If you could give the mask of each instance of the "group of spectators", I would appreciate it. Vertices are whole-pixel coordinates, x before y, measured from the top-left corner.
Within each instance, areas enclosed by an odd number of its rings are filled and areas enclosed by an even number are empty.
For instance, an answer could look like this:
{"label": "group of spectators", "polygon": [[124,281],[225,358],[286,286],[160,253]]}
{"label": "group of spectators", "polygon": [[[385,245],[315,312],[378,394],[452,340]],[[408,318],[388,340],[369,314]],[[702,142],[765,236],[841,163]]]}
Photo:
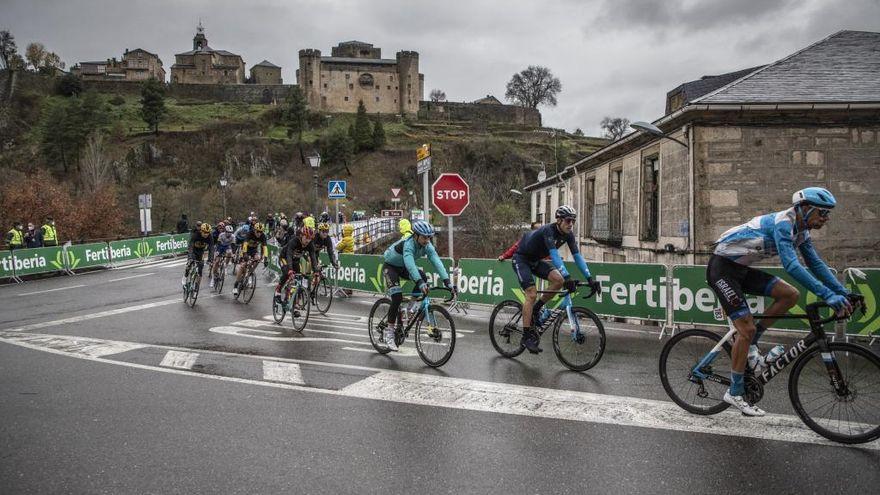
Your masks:
{"label": "group of spectators", "polygon": [[14,222],[11,229],[7,232],[4,239],[6,244],[7,249],[12,250],[26,248],[50,247],[58,245],[58,236],[53,218],[47,216],[42,226],[38,230],[34,223],[28,222],[26,231],[21,221]]}

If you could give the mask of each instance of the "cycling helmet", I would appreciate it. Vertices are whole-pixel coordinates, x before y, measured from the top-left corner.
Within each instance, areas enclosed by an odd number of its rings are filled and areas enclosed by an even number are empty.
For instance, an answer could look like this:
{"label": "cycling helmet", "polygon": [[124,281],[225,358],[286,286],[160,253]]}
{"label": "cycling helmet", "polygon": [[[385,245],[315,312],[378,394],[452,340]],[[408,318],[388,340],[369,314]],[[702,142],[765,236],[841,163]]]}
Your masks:
{"label": "cycling helmet", "polygon": [[317,229],[320,231],[324,231],[326,232],[330,230],[330,224],[326,222],[322,222],[317,225]]}
{"label": "cycling helmet", "polygon": [[556,219],[562,218],[564,219],[569,218],[573,219],[577,217],[577,212],[570,206],[566,205],[562,205],[556,209],[555,216]]}
{"label": "cycling helmet", "polygon": [[207,223],[202,223],[200,227],[200,231],[203,235],[207,235],[211,233],[211,225]]}
{"label": "cycling helmet", "polygon": [[827,189],[819,187],[808,187],[794,193],[792,197],[792,204],[795,206],[805,204],[824,209],[833,209],[836,205],[836,201],[833,195]]}
{"label": "cycling helmet", "polygon": [[261,223],[258,222],[254,224],[254,231],[257,233],[263,233],[264,231],[264,225]]}
{"label": "cycling helmet", "polygon": [[219,221],[217,225],[217,229],[220,231],[225,230],[225,224],[223,221]]}
{"label": "cycling helmet", "polygon": [[300,231],[300,235],[309,240],[313,239],[315,235],[315,229],[309,226],[303,226]]}
{"label": "cycling helmet", "polygon": [[420,220],[415,222],[412,226],[413,232],[416,234],[428,237],[433,237],[435,234],[434,228],[429,223],[425,221]]}
{"label": "cycling helmet", "polygon": [[228,233],[232,233],[234,232],[234,228],[230,225],[226,225],[225,227],[225,231]]}

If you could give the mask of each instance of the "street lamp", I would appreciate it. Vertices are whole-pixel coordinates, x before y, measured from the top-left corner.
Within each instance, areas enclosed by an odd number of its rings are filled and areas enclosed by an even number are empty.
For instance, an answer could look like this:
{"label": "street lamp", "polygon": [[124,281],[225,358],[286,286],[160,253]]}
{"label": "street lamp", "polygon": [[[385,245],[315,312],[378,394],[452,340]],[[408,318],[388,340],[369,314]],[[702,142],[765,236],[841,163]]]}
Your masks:
{"label": "street lamp", "polygon": [[313,207],[314,211],[318,211],[318,198],[319,194],[318,189],[318,176],[317,171],[320,165],[321,159],[320,154],[316,152],[315,154],[308,157],[308,161],[313,170],[313,174],[314,184],[315,190]]}
{"label": "street lamp", "polygon": [[659,137],[664,137],[678,143],[686,148],[689,148],[688,144],[685,143],[675,138],[670,136],[654,125],[646,122],[638,121],[630,124],[631,128]]}
{"label": "street lamp", "polygon": [[223,218],[226,219],[227,217],[226,194],[226,188],[228,184],[228,179],[224,176],[220,178],[219,183],[222,191],[223,209]]}

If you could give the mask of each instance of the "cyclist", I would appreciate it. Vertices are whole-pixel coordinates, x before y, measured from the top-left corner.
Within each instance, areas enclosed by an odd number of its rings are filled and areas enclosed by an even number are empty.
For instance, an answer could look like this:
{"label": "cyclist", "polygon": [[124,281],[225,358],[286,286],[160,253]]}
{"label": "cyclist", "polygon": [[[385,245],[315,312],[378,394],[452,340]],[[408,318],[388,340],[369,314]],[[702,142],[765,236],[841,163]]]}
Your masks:
{"label": "cyclist", "polygon": [[329,234],[330,228],[330,224],[326,222],[323,222],[318,224],[317,230],[318,234],[314,241],[316,253],[319,254],[325,248],[333,266],[337,269],[339,268],[338,258],[334,246],[333,241]]}
{"label": "cyclist", "polygon": [[268,257],[267,238],[264,231],[264,225],[258,222],[254,224],[253,229],[241,246],[241,254],[237,277],[233,289],[233,296],[238,295],[240,285],[246,271],[245,267],[251,258],[256,262],[263,261],[264,266],[268,266]]}
{"label": "cyclist", "polygon": [[233,247],[233,253],[237,255],[241,246],[245,241],[249,235],[251,228],[249,223],[245,222],[236,229],[234,233],[235,241]]}
{"label": "cyclist", "polygon": [[[836,200],[828,190],[820,187],[809,187],[793,193],[792,207],[785,210],[755,217],[746,223],[727,230],[715,243],[715,248],[707,266],[706,279],[738,333],[731,351],[731,385],[722,400],[736,407],[746,416],[763,416],[766,412],[744,400],[744,375],[747,364],[755,371],[764,364],[757,345],[760,336],[776,319],[764,319],[757,324],[751,315],[745,294],[773,297],[774,302],[765,310],[765,315],[776,316],[784,314],[797,303],[799,291],[779,278],[749,266],[757,261],[778,255],[786,271],[797,281],[827,302],[831,307],[845,315],[852,313],[852,306],[848,298],[850,292],[838,282],[813,247],[809,231],[822,228],[829,219],[831,210],[836,206]],[[799,262],[796,250],[801,252],[808,269]]]}
{"label": "cyclist", "polygon": [[308,260],[313,270],[318,264],[317,255],[314,242],[315,231],[312,227],[303,226],[296,234],[292,236],[282,249],[280,254],[281,276],[278,284],[275,290],[275,303],[283,303],[281,291],[287,280],[297,274],[302,274],[301,260],[304,255],[308,255]]}
{"label": "cyclist", "polygon": [[301,211],[300,211],[295,214],[294,218],[293,225],[292,225],[294,229],[300,229],[303,225],[304,220],[305,216],[303,212]]}
{"label": "cyclist", "polygon": [[[567,244],[573,256],[576,265],[590,287],[597,292],[601,290],[599,282],[593,280],[584,258],[579,252],[573,232],[573,225],[578,213],[570,206],[562,205],[555,212],[555,223],[547,224],[524,235],[512,257],[514,271],[525,294],[522,313],[523,336],[520,344],[534,354],[543,351],[539,346],[540,336],[534,326],[539,326],[549,317],[550,312],[543,306],[555,295],[549,292],[538,299],[534,278],[536,276],[549,282],[548,290],[556,291],[563,287],[570,293],[576,292],[577,283],[568,272],[558,251],[559,246]],[[550,262],[544,260],[549,256]]]}
{"label": "cyclist", "polygon": [[[224,257],[231,253],[235,241],[235,237],[233,233],[233,227],[230,225],[225,225],[223,231],[214,239],[215,253],[214,262],[211,267],[211,274],[216,273],[218,267],[221,263]],[[209,282],[209,288],[214,288],[214,277],[212,276]]]}
{"label": "cyclist", "polygon": [[395,340],[396,331],[395,327],[399,310],[403,297],[400,280],[402,278],[414,281],[418,290],[427,295],[429,290],[425,272],[417,267],[415,260],[425,256],[429,259],[436,271],[440,276],[445,287],[455,292],[448,275],[430,239],[436,234],[433,228],[429,223],[419,220],[412,225],[413,236],[398,240],[390,246],[384,253],[383,273],[391,302],[388,313],[388,326],[385,331],[384,340],[388,349],[394,351],[398,350]]}
{"label": "cyclist", "polygon": [[[521,238],[508,248],[505,252],[498,256],[497,261],[503,261],[509,259],[511,259],[517,250],[522,239]],[[532,222],[530,228],[531,232],[541,227],[541,222]],[[525,235],[522,236],[525,237]]]}
{"label": "cyclist", "polygon": [[189,276],[191,268],[194,263],[198,265],[198,273],[201,278],[202,273],[204,252],[207,250],[209,255],[209,264],[213,264],[213,239],[211,235],[211,227],[209,223],[200,223],[198,230],[192,233],[188,244],[188,260],[182,282],[182,286],[186,286],[187,280]]}

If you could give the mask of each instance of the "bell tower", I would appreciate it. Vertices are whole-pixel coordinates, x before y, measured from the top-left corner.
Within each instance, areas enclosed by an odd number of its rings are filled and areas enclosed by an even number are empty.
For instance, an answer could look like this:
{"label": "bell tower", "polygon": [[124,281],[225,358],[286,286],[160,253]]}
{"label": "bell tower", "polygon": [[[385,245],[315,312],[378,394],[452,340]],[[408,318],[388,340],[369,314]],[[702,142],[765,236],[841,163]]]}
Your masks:
{"label": "bell tower", "polygon": [[205,35],[201,21],[200,19],[197,28],[197,32],[193,39],[193,50],[202,50],[208,46],[208,41]]}

